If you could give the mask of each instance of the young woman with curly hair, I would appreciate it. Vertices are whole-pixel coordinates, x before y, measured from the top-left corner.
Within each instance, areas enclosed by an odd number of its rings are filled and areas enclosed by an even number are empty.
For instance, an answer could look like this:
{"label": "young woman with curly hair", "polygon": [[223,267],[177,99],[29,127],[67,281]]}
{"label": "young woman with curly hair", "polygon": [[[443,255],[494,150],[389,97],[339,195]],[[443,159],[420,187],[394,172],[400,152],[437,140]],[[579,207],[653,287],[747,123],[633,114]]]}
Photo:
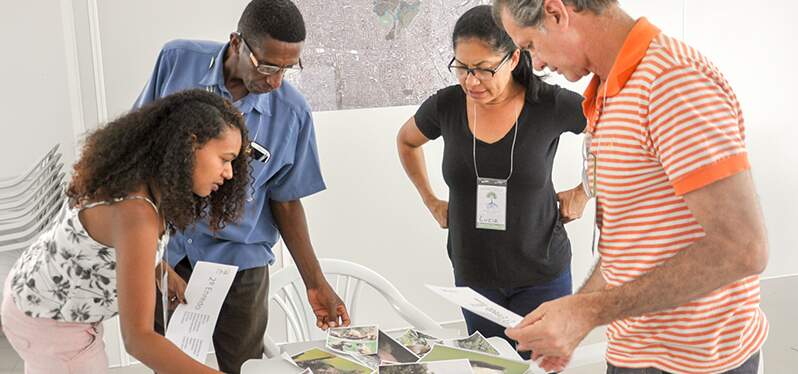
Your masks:
{"label": "young woman with curly hair", "polygon": [[[216,371],[190,358],[153,329],[155,278],[169,235],[190,225],[199,219],[207,219],[211,227],[218,230],[237,219],[241,213],[248,183],[248,161],[245,152],[248,136],[241,116],[232,105],[217,95],[199,89],[174,94],[123,116],[88,135],[67,192],[68,199],[51,229],[41,235],[37,242],[23,253],[6,280],[1,312],[3,329],[11,344],[24,360],[26,373],[107,373],[108,364],[102,339],[102,321],[119,314],[126,351],[159,373],[204,373]],[[169,268],[170,279],[179,279]]]}

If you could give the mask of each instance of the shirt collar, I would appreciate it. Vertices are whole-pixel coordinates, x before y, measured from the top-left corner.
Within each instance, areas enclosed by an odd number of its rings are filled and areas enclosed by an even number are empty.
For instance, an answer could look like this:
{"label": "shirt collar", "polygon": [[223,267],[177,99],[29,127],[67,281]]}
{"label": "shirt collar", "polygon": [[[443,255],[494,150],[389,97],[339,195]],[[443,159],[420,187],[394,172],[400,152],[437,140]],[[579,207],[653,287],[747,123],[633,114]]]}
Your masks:
{"label": "shirt collar", "polygon": [[592,131],[598,116],[597,108],[598,102],[605,99],[604,92],[608,98],[617,95],[626,84],[646,54],[652,40],[660,34],[660,30],[643,16],[637,21],[625,40],[623,45],[612,66],[606,82],[606,87],[602,86],[599,77],[595,73],[584,93],[584,100],[582,104],[584,114],[588,121],[588,131]]}
{"label": "shirt collar", "polygon": [[[212,87],[226,99],[231,100],[232,96],[227,89],[224,83],[224,57],[230,42],[223,44],[218,53],[214,56],[209,64],[208,70],[198,83],[204,87]],[[247,114],[254,109],[260,113],[266,115],[270,115],[270,93],[264,94],[248,94],[235,103],[238,108],[243,114]]]}

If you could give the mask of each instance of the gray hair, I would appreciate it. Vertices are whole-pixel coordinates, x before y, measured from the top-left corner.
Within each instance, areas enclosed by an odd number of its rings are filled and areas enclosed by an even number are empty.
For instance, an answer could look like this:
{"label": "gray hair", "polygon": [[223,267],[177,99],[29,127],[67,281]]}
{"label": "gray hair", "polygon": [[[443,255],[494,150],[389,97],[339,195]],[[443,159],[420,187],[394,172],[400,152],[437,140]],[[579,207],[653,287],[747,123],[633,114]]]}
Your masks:
{"label": "gray hair", "polygon": [[[499,26],[501,24],[501,12],[505,8],[513,18],[520,26],[527,27],[536,27],[540,25],[543,19],[544,12],[542,11],[544,0],[493,0],[493,16]],[[565,5],[570,5],[574,7],[574,11],[579,12],[586,10],[596,14],[601,14],[603,10],[612,4],[617,3],[617,0],[562,0]]]}

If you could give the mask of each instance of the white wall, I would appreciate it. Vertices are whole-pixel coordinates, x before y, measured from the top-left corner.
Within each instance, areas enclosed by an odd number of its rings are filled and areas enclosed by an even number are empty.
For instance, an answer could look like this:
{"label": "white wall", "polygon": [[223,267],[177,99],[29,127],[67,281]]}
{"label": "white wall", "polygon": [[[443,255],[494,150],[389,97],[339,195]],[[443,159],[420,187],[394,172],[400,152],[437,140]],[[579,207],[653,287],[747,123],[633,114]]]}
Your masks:
{"label": "white wall", "polygon": [[[71,26],[69,17],[65,20],[63,15],[72,11],[69,7],[63,8],[59,0],[48,0],[39,2],[3,3],[0,7],[0,32],[3,42],[4,52],[0,62],[0,79],[5,87],[0,93],[0,113],[4,114],[0,127],[0,178],[19,175],[28,169],[56,144],[60,144],[66,171],[75,158],[75,132],[81,131],[79,100],[74,60],[71,51],[73,34],[65,31]],[[0,252],[0,279],[4,280],[8,271],[18,256],[16,252]]]}
{"label": "white wall", "polygon": [[99,2],[98,12],[103,51],[103,63],[109,113],[112,117],[130,109],[133,102],[137,97],[150,75],[156,58],[163,44],[170,40],[183,38],[226,41],[230,33],[236,29],[238,18],[248,1],[180,0],[161,1],[158,0]]}
{"label": "white wall", "polygon": [[16,175],[27,169],[50,149],[55,143],[60,143],[66,159],[70,162],[74,159],[74,135],[69,82],[71,75],[67,65],[67,47],[63,37],[64,33],[60,3],[56,0],[49,0],[44,2],[24,2],[0,5],[0,33],[5,51],[0,62],[0,72],[5,87],[0,94],[0,110],[3,114],[2,131],[0,138],[0,177]]}
{"label": "white wall", "polygon": [[[9,88],[0,93],[0,107],[5,116],[0,137],[0,177],[17,174],[55,141],[63,144],[67,160],[74,160],[75,131],[94,127],[104,111],[112,118],[127,110],[148,77],[161,44],[173,38],[204,38],[225,41],[247,1],[192,0],[116,2],[49,0],[35,3],[15,2],[0,4],[0,28],[7,53],[0,63],[0,74]],[[438,321],[460,319],[459,311],[422,288],[424,283],[451,284],[451,268],[445,253],[445,231],[438,229],[403,174],[392,143],[397,129],[416,108],[397,107],[315,113],[323,170],[330,189],[305,200],[313,239],[319,256],[344,258],[370,266],[396,284],[411,300]],[[759,2],[620,0],[633,16],[646,15],[666,32],[699,48],[719,66],[736,90],[746,115],[748,142],[755,178],[770,232],[771,260],[765,275],[794,274],[798,268],[797,239],[791,235],[791,224],[798,221],[798,172],[798,155],[791,144],[798,136],[791,113],[792,89],[798,82],[794,72],[796,27],[789,15],[798,14],[798,5],[789,0],[764,0]],[[562,189],[577,184],[580,169],[579,136],[564,136],[556,162],[555,185]],[[579,284],[593,263],[589,248],[592,221],[585,219],[566,226],[574,246],[574,281]],[[375,322],[389,328],[404,325],[372,293],[360,311],[371,318],[354,322]],[[434,187],[445,197],[445,187],[440,176],[441,143],[436,141],[425,148]],[[581,92],[587,80],[572,84],[555,77],[550,80]],[[92,39],[92,19],[99,38]],[[593,214],[591,204],[585,216]]]}
{"label": "white wall", "polygon": [[[798,13],[798,3],[786,0],[771,0],[752,3],[717,0],[687,1],[685,23],[686,40],[711,58],[731,83],[741,103],[747,130],[747,142],[754,178],[763,208],[769,233],[771,257],[764,275],[769,276],[798,273],[798,240],[793,231],[798,218],[798,155],[795,148],[798,135],[794,112],[795,89],[798,85],[795,64],[798,54],[795,47],[798,36],[798,27],[793,16]],[[758,10],[766,10],[761,17]]]}

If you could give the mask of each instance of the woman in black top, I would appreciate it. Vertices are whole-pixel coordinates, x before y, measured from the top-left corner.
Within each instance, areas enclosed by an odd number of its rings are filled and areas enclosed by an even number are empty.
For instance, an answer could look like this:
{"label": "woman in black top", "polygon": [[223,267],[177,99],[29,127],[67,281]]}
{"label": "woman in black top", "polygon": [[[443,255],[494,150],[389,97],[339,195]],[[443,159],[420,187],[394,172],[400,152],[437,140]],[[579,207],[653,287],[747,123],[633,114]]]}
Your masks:
{"label": "woman in black top", "polygon": [[[517,49],[510,38],[493,20],[490,6],[484,5],[469,9],[456,23],[452,38],[455,55],[449,66],[460,84],[445,88],[428,98],[399,131],[397,144],[403,167],[430,211],[441,227],[449,229],[447,248],[453,266],[456,285],[470,287],[493,301],[524,317],[542,303],[571,293],[571,248],[563,223],[580,216],[587,200],[581,186],[559,194],[560,206],[552,182],[552,167],[560,135],[568,130],[579,135],[587,124],[581,109],[582,96],[556,86],[549,85],[533,74],[528,53]],[[421,145],[440,136],[444,138],[443,177],[449,188],[449,202],[438,199],[430,187]],[[485,336],[505,336],[502,327],[464,310],[464,315],[469,332],[479,331]]]}

